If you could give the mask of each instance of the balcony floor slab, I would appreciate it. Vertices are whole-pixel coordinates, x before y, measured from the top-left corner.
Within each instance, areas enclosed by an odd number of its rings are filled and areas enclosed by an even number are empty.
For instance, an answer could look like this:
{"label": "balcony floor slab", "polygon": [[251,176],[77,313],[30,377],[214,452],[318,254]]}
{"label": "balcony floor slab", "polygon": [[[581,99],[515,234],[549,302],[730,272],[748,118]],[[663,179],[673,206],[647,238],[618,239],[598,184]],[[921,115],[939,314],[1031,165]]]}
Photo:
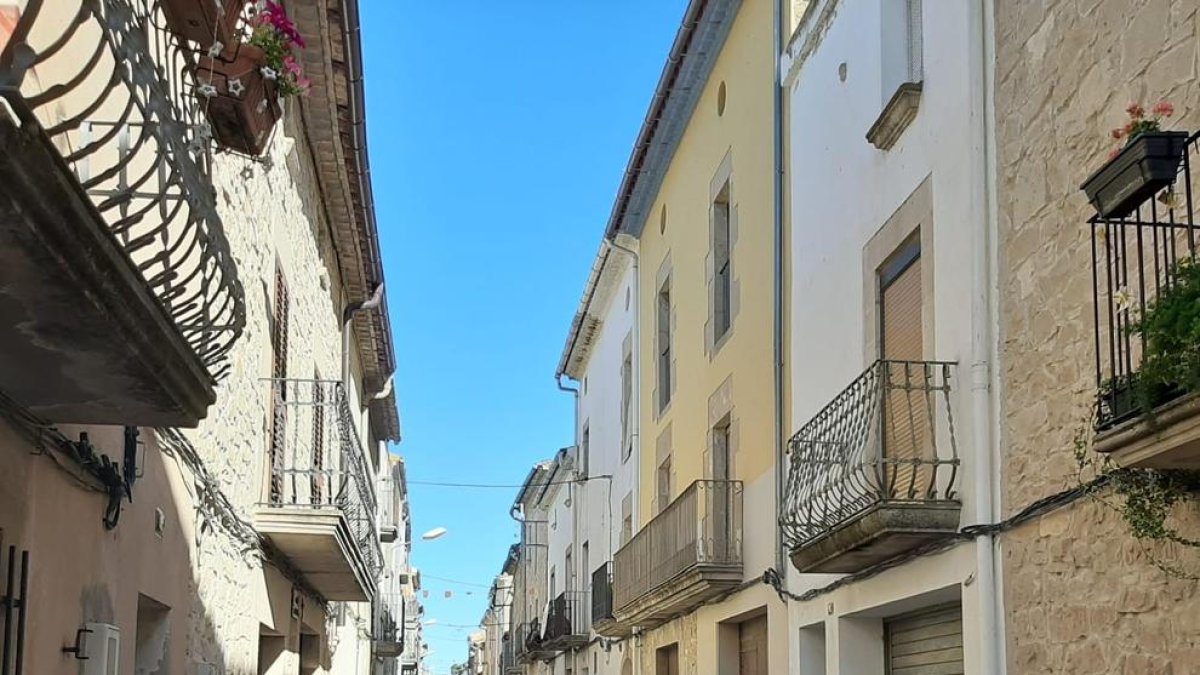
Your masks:
{"label": "balcony floor slab", "polygon": [[830,532],[792,550],[791,557],[794,566],[802,573],[854,573],[895,557],[924,544],[951,536],[958,530],[961,507],[956,501],[939,502],[886,502],[872,507]]}

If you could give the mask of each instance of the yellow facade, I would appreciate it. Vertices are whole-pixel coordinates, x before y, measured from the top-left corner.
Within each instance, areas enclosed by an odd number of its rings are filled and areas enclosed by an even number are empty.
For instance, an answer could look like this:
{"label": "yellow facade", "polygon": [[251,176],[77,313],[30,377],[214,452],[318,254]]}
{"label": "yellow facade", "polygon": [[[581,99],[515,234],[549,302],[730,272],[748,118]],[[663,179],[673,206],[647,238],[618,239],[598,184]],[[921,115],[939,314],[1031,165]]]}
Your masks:
{"label": "yellow facade", "polygon": [[[743,4],[664,179],[639,242],[639,273],[642,371],[641,392],[642,465],[641,526],[655,514],[656,441],[670,426],[674,495],[695,480],[705,478],[704,451],[710,444],[709,401],[729,378],[731,384],[736,440],[734,477],[748,484],[771,474],[774,465],[773,314],[774,275],[773,132],[773,97],[772,8],[769,0],[749,0]],[[728,336],[714,351],[706,348],[706,324],[709,320],[710,187],[727,157],[730,163],[731,211],[736,213],[732,247],[734,314]],[[664,263],[670,265],[675,387],[670,402],[660,416],[656,388],[657,362],[655,332],[659,273]],[[724,83],[725,105],[723,114],[718,115],[718,93]],[[664,206],[667,226],[659,230]]]}
{"label": "yellow facade", "polygon": [[[771,0],[745,0],[740,8],[658,191],[639,240],[640,399],[641,459],[639,526],[644,528],[660,510],[660,468],[665,454],[670,453],[670,498],[676,498],[695,481],[713,477],[714,424],[729,423],[730,477],[743,482],[742,549],[744,579],[753,580],[775,564],[775,397],[773,356],[774,260],[774,18]],[[745,589],[646,632],[634,640],[641,673],[657,673],[656,650],[677,642],[680,673],[738,672],[738,621],[767,613],[769,629],[768,672],[788,672],[786,607],[766,585],[749,583]],[[728,332],[714,344],[710,329],[713,318],[713,201],[727,177],[731,220],[732,317]],[[669,274],[673,384],[669,404],[660,406],[658,324],[662,284]]]}

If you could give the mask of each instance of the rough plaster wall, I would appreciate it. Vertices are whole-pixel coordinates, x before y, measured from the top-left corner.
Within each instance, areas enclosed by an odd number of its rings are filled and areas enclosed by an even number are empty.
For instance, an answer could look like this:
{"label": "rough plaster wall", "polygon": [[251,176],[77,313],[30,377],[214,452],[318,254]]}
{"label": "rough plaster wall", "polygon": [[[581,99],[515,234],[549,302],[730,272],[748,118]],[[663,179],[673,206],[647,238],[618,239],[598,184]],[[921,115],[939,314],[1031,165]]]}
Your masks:
{"label": "rough plaster wall", "polygon": [[[1200,126],[1200,17],[1195,0],[1061,0],[1045,2],[997,2],[996,106],[1000,221],[1000,307],[1002,323],[1004,488],[1005,512],[1011,514],[1031,501],[1073,484],[1072,436],[1085,421],[1094,393],[1089,210],[1078,185],[1102,162],[1113,143],[1106,132],[1121,123],[1129,101],[1173,100],[1178,112],[1169,128],[1194,130]],[[1085,501],[1024,526],[1002,537],[1009,673],[1188,673],[1200,670],[1200,601],[1194,583],[1168,579],[1150,563],[1117,516]]]}
{"label": "rough plaster wall", "polygon": [[[319,248],[314,181],[307,146],[290,138],[298,135],[296,116],[290,113],[270,146],[270,169],[232,156],[217,157],[214,178],[217,200],[246,296],[247,319],[245,332],[231,354],[232,371],[217,389],[217,401],[197,429],[186,432],[242,518],[252,522],[254,506],[261,500],[267,441],[268,384],[262,379],[270,375],[270,327],[276,258],[282,261],[290,296],[289,377],[312,378],[315,369],[326,380],[340,377],[340,330],[330,278],[337,279],[325,265],[329,252]],[[186,642],[195,662],[225,663],[225,673],[255,673],[260,616],[268,615],[263,569],[225,535],[212,530],[197,535],[196,568],[198,606],[193,607],[192,633]]]}
{"label": "rough plaster wall", "polygon": [[640,659],[640,673],[647,674],[657,673],[657,649],[678,643],[679,673],[692,674],[711,671],[711,664],[706,664],[706,669],[702,672],[697,657],[697,630],[698,612],[693,612],[646,632],[641,638],[635,638],[636,650],[636,658]]}

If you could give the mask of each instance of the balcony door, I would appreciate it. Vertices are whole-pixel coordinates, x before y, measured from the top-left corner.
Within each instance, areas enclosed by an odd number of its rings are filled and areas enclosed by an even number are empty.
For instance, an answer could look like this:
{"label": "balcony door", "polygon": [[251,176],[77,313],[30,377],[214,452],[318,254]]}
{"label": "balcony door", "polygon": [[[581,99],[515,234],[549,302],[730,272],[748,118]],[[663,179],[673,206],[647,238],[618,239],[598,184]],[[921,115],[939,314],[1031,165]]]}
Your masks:
{"label": "balcony door", "polygon": [[881,436],[883,461],[876,473],[884,497],[896,499],[918,498],[928,490],[928,474],[907,461],[929,457],[932,447],[930,432],[927,371],[920,363],[924,358],[923,303],[922,265],[919,234],[910,238],[879,270],[880,357],[887,362],[880,375],[884,389]]}

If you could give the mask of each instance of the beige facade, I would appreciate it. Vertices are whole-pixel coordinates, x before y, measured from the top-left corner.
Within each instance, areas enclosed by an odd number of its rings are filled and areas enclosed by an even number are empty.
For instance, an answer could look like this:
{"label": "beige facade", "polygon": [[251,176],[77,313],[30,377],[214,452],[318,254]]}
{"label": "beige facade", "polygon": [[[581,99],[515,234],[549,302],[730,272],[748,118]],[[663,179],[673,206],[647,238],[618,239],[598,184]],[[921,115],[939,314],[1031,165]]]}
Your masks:
{"label": "beige facade", "polygon": [[[403,606],[383,594],[400,593],[399,578],[407,575],[407,494],[386,443],[399,440],[398,412],[388,379],[394,366],[386,308],[363,309],[344,332],[343,310],[368,299],[383,281],[368,186],[350,186],[346,165],[366,161],[364,148],[342,138],[336,106],[361,105],[361,92],[334,83],[360,47],[342,42],[341,26],[357,18],[308,1],[288,5],[310,45],[304,56],[315,83],[309,99],[285,101],[284,115],[262,160],[209,151],[194,128],[166,118],[132,124],[134,135],[153,126],[149,142],[158,160],[135,158],[109,177],[118,193],[157,160],[170,170],[201,156],[195,183],[141,184],[165,203],[125,222],[118,219],[142,207],[137,194],[123,210],[106,211],[100,160],[125,162],[125,150],[100,148],[91,167],[63,162],[44,186],[47,201],[56,185],[91,203],[103,220],[81,206],[67,223],[83,234],[96,227],[121,246],[89,248],[85,241],[43,241],[87,250],[99,280],[60,320],[86,314],[94,323],[34,344],[46,349],[42,387],[5,390],[0,405],[0,594],[20,597],[20,611],[0,618],[4,634],[17,636],[0,673],[20,660],[26,674],[263,675],[393,672],[399,643],[384,616],[400,621]],[[104,91],[108,68],[121,66],[107,48],[140,48],[116,28],[126,19],[155,45],[170,44],[154,3],[118,0],[80,14],[79,40],[101,45],[97,69],[67,90],[53,112],[38,108],[38,93],[67,82],[89,55],[72,36],[55,60],[40,61],[14,89],[1,84],[0,133],[6,157],[63,123],[64,136],[51,139],[54,150],[65,154],[104,134],[110,110],[103,104],[73,117]],[[30,49],[44,50],[81,4],[17,2],[17,37],[31,24]],[[95,339],[97,328],[118,334],[130,324],[186,339],[153,345],[163,366],[134,368],[129,355]],[[156,232],[173,276],[164,281],[128,238],[177,206],[212,213]],[[0,233],[18,239],[34,222],[13,190],[0,209]],[[127,87],[139,110],[154,110],[155,86],[178,85],[189,74],[173,70],[159,62],[167,81]],[[0,84],[15,72],[7,23],[0,20]],[[210,326],[221,306],[204,294],[219,283],[232,299],[228,326]],[[21,289],[8,288],[1,310],[5,324],[20,324]],[[212,358],[207,339],[186,337],[207,331],[230,333],[223,358]],[[119,637],[110,670],[96,670],[109,633]],[[89,400],[56,379],[61,371],[84,387],[96,380]],[[312,561],[332,540],[345,550],[336,561]],[[24,571],[27,593],[2,586],[6,574],[20,579]],[[199,251],[211,256],[192,268],[178,262]],[[343,334],[348,338],[350,363],[343,364]],[[69,407],[44,398],[59,391]],[[323,412],[294,412],[306,403]],[[199,374],[194,386],[181,373]]]}
{"label": "beige facade", "polygon": [[[1152,0],[1141,2],[996,3],[995,108],[1000,235],[1000,301],[1003,354],[1004,516],[1076,482],[1074,435],[1086,428],[1096,397],[1095,348],[1092,305],[1092,209],[1078,187],[1117,144],[1108,133],[1125,122],[1125,107],[1132,101],[1172,101],[1177,109],[1166,128],[1194,131],[1200,126],[1200,14],[1194,1]],[[1195,550],[1175,550],[1137,541],[1117,513],[1092,500],[1082,500],[1017,528],[1001,537],[1009,673],[1182,673],[1200,670],[1200,600],[1193,582],[1170,577],[1153,564],[1151,555],[1194,569]]]}

